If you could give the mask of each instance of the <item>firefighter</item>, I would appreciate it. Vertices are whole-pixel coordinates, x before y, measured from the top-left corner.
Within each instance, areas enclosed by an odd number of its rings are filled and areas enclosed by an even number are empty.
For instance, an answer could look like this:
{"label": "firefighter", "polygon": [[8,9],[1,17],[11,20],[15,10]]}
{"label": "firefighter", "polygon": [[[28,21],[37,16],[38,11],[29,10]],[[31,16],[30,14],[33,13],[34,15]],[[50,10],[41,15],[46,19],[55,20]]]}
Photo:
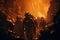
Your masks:
{"label": "firefighter", "polygon": [[14,31],[16,32],[18,36],[20,36],[21,39],[23,36],[23,28],[22,24],[23,20],[22,22],[22,17],[18,15],[16,18],[15,26]]}
{"label": "firefighter", "polygon": [[34,29],[34,25],[33,16],[31,14],[27,13],[25,13],[25,17],[23,21],[24,32],[25,31],[26,32],[27,40],[32,40],[33,36],[33,32],[36,31]]}

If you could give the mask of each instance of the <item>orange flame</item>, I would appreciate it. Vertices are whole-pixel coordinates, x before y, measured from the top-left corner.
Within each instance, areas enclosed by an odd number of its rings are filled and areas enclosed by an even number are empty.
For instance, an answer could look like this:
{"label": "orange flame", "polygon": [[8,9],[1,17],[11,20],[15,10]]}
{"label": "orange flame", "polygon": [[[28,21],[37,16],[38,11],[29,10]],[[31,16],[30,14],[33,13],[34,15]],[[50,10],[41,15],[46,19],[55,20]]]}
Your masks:
{"label": "orange flame", "polygon": [[48,9],[49,9],[50,5],[50,0],[24,0],[24,4],[23,2],[24,6],[24,10],[27,11],[31,12],[30,13],[36,17],[46,17]]}

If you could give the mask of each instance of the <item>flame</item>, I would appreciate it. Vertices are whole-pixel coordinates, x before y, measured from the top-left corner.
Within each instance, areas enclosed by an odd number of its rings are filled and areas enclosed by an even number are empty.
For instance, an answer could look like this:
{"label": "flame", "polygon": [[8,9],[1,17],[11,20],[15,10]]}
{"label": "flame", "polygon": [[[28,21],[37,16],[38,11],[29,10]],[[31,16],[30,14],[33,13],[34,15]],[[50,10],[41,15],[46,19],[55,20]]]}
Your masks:
{"label": "flame", "polygon": [[24,4],[23,2],[24,6],[24,9],[25,11],[29,11],[33,16],[38,17],[46,17],[48,9],[49,9],[50,5],[50,0],[24,0]]}

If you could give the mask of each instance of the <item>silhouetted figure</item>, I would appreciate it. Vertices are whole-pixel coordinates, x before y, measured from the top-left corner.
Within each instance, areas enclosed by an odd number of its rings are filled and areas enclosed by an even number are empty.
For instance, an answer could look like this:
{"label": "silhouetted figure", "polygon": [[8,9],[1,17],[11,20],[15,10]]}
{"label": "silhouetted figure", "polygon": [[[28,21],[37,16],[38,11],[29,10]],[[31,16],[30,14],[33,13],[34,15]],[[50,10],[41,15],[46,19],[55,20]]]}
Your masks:
{"label": "silhouetted figure", "polygon": [[26,12],[25,17],[23,21],[24,30],[25,30],[27,36],[27,40],[32,40],[35,29],[34,31],[34,21],[32,15],[28,13],[27,14]]}
{"label": "silhouetted figure", "polygon": [[42,16],[40,19],[40,25],[44,31],[46,23],[46,22],[44,18]]}
{"label": "silhouetted figure", "polygon": [[8,31],[11,30],[15,29],[14,28],[13,24],[10,22],[6,20],[6,16],[3,14],[4,13],[0,11],[0,40],[13,40],[13,38],[11,34],[12,33]]}
{"label": "silhouetted figure", "polygon": [[16,17],[15,28],[14,27],[15,30],[14,31],[22,38],[24,35],[24,30],[23,32],[24,29],[22,25],[22,21],[23,22],[21,17],[19,16]]}

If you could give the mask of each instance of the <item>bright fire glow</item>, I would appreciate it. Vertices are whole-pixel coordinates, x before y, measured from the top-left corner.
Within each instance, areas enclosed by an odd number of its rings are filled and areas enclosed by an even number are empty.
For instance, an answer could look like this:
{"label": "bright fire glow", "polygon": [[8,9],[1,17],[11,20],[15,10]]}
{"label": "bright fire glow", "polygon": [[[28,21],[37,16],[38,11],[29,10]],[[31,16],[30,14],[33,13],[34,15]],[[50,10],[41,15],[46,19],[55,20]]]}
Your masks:
{"label": "bright fire glow", "polygon": [[24,4],[23,2],[24,6],[25,13],[27,11],[28,11],[33,15],[36,17],[45,17],[47,14],[47,12],[50,6],[50,0],[24,0]]}

